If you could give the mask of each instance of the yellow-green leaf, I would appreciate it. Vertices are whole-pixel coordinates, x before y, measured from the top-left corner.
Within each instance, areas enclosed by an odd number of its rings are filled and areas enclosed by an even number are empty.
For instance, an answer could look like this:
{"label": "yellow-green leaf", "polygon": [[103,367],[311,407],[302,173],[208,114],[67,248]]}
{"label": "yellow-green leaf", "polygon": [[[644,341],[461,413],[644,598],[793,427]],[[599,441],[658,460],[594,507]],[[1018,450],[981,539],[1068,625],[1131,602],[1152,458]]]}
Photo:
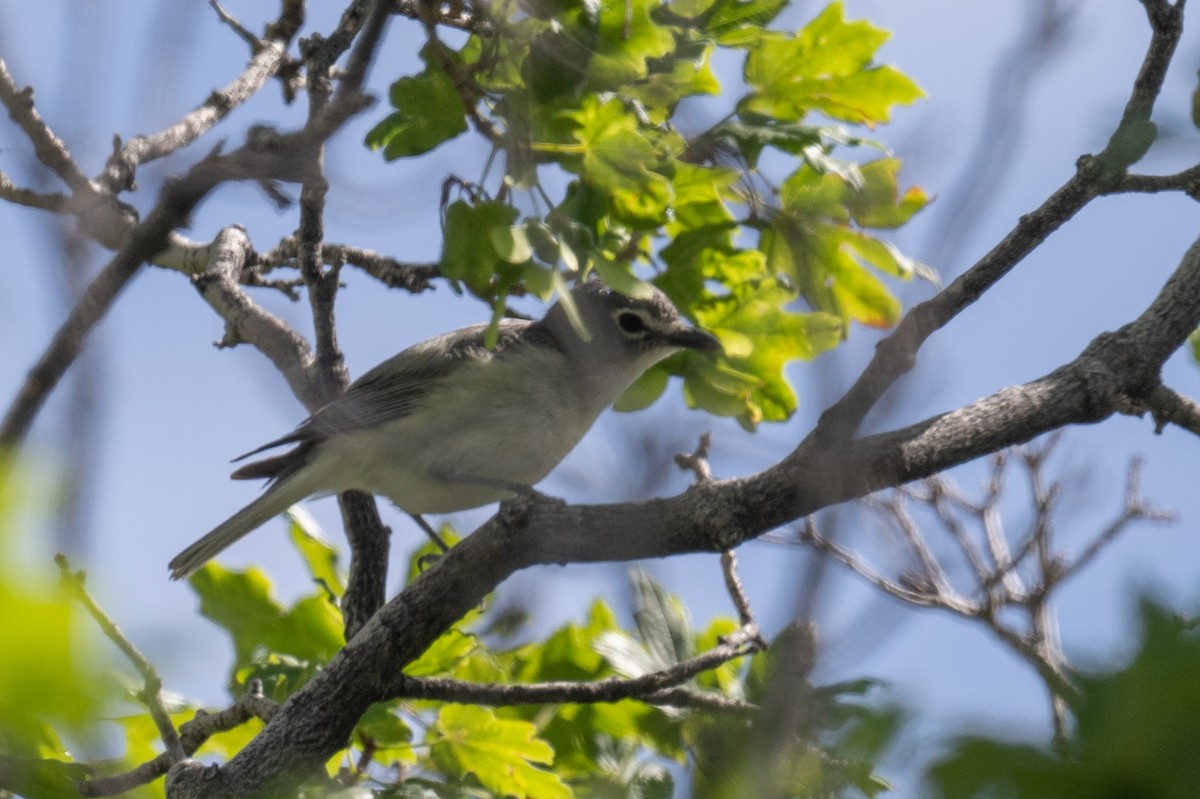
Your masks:
{"label": "yellow-green leaf", "polygon": [[431,754],[442,769],[455,776],[473,775],[485,788],[501,796],[530,797],[537,799],[571,799],[572,791],[555,773],[539,768],[534,764],[550,764],[555,754],[550,746],[537,735],[537,727],[526,721],[498,718],[492,710],[482,707],[466,705],[446,705],[440,709],[430,734],[432,741]]}

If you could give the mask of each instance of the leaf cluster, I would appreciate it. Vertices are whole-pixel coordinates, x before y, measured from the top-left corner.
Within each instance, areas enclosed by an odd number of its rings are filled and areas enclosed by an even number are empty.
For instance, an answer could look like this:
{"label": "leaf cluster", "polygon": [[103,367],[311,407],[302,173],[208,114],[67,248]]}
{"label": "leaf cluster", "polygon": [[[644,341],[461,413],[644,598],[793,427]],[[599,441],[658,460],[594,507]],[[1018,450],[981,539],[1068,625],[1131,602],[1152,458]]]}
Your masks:
{"label": "leaf cluster", "polygon": [[[492,147],[488,170],[475,182],[455,176],[444,191],[442,272],[455,286],[491,302],[497,320],[511,294],[528,292],[546,300],[593,272],[618,290],[636,294],[647,279],[666,292],[685,314],[720,337],[726,353],[717,361],[682,353],[646,375],[617,406],[639,408],[660,396],[670,374],[683,375],[687,402],[713,413],[736,417],[746,426],[788,418],[797,403],[783,367],[835,347],[848,333],[851,322],[884,327],[898,320],[900,304],[881,278],[931,274],[869,231],[899,227],[929,199],[918,188],[900,189],[898,162],[888,157],[863,164],[834,154],[837,147],[880,146],[851,131],[888,122],[892,108],[922,96],[915,83],[895,68],[874,61],[888,34],[865,21],[847,21],[841,1],[832,3],[796,34],[768,27],[787,4],[782,0],[506,0],[490,7],[489,24],[455,50],[433,35],[422,52],[426,68],[391,85],[392,112],[374,127],[366,141],[390,159],[420,155],[476,126]],[[742,73],[721,83],[712,63],[739,59]],[[714,122],[696,130],[697,108],[725,107]],[[721,96],[700,107],[697,98]],[[783,174],[779,186],[768,175]]]}

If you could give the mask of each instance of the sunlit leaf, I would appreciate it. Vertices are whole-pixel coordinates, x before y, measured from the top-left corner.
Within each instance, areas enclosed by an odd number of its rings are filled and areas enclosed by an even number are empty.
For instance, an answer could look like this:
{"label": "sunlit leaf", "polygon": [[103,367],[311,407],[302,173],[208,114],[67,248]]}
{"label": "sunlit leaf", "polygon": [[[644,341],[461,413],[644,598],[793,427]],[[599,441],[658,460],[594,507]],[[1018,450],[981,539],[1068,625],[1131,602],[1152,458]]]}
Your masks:
{"label": "sunlit leaf", "polygon": [[441,708],[432,731],[433,741],[430,753],[443,770],[455,776],[472,775],[486,788],[498,794],[539,799],[569,799],[572,795],[570,788],[554,773],[538,767],[552,762],[554,754],[550,746],[538,736],[535,725],[523,721],[498,718],[494,712],[484,707],[464,705],[448,705]]}
{"label": "sunlit leaf", "polygon": [[785,122],[799,122],[809,111],[818,111],[830,117],[860,124],[872,124],[888,121],[892,105],[912,103],[923,94],[913,81],[891,66],[871,66],[875,52],[888,37],[887,33],[865,21],[846,22],[841,2],[833,2],[795,37],[764,34],[754,43],[747,58],[744,77],[753,90],[739,105],[740,114],[768,116]]}
{"label": "sunlit leaf", "polygon": [[381,121],[367,134],[366,143],[374,150],[382,149],[385,158],[389,160],[422,154],[467,130],[464,106],[453,80],[440,68],[431,64],[419,75],[401,78],[392,84],[389,94],[390,103],[396,110]]}

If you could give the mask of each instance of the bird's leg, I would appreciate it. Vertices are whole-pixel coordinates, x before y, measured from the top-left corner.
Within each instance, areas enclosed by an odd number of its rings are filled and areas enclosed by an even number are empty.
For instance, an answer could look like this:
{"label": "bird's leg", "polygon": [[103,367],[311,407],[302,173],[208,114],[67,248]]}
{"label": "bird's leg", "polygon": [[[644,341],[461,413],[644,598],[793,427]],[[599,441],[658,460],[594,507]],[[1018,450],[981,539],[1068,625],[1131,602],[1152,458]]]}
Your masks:
{"label": "bird's leg", "polygon": [[[450,547],[444,540],[422,516],[418,514],[409,513],[410,518],[423,530],[430,539],[440,550],[441,554],[448,552]],[[442,555],[439,554],[429,554],[422,557],[417,565],[421,570],[434,562]]]}

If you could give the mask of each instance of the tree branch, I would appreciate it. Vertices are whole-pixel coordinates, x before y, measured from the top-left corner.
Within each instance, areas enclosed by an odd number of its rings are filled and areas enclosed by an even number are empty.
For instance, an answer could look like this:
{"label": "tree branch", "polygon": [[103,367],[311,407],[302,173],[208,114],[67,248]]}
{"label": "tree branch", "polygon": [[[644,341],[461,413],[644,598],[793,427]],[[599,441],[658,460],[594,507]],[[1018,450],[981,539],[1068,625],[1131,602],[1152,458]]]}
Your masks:
{"label": "tree branch", "polygon": [[[179,735],[180,744],[186,756],[191,756],[213,735],[236,728],[253,718],[257,718],[266,724],[278,710],[278,704],[264,697],[261,680],[252,679],[245,693],[230,707],[212,714],[198,709],[194,718],[180,726]],[[78,786],[81,794],[89,797],[115,795],[149,783],[169,772],[172,767],[180,761],[173,759],[167,751],[128,772],[94,779],[82,783]]]}
{"label": "tree branch", "polygon": [[368,706],[389,696],[397,670],[418,657],[432,641],[515,571],[535,564],[629,560],[701,551],[722,551],[814,511],[885,487],[919,479],[1066,425],[1099,421],[1115,412],[1126,396],[1146,395],[1154,387],[1161,361],[1200,323],[1200,244],[1195,243],[1153,304],[1137,319],[1116,332],[1098,336],[1076,360],[1031,383],[1008,388],[968,406],[897,431],[823,446],[809,439],[778,465],[751,477],[700,483],[677,497],[607,506],[569,506],[532,495],[502,504],[500,513],[450,550],[374,616],[321,673],[290,698],[270,725],[226,765],[205,771],[206,783],[191,782],[196,795],[252,795],[284,789],[346,745],[353,727]]}
{"label": "tree branch", "polygon": [[169,716],[162,693],[162,681],[156,669],[138,648],[119,628],[116,623],[99,605],[85,588],[85,574],[81,572],[72,572],[65,556],[59,554],[55,560],[60,569],[63,583],[93,618],[106,637],[110,639],[134,666],[143,678],[143,688],[137,695],[146,707],[157,728],[166,749],[165,755],[171,764],[184,760],[185,753],[178,734]]}
{"label": "tree branch", "polygon": [[669,668],[632,678],[610,678],[592,682],[556,681],[531,684],[482,684],[449,679],[416,678],[398,674],[384,691],[387,699],[402,698],[493,705],[615,702],[627,699],[637,699],[653,704],[652,697],[659,696],[666,690],[735,659],[758,651],[762,648],[756,626],[752,625],[735,632],[712,649]]}
{"label": "tree branch", "polygon": [[278,71],[287,58],[287,46],[303,22],[303,3],[285,2],[280,17],[272,24],[269,36],[253,54],[245,69],[223,89],[215,91],[193,110],[167,128],[148,136],[138,135],[122,146],[118,138],[114,143],[114,151],[97,180],[110,192],[117,193],[135,188],[135,172],[140,165],[166,156],[192,143],[259,91]]}
{"label": "tree branch", "polygon": [[97,189],[77,165],[66,145],[50,128],[38,112],[34,103],[32,88],[18,89],[3,59],[0,59],[0,101],[31,143],[38,160],[52,171],[75,193],[88,194],[96,193]]}
{"label": "tree branch", "polygon": [[1100,154],[1079,158],[1076,173],[1037,209],[1021,217],[1018,223],[995,247],[936,296],[913,307],[890,336],[880,342],[869,365],[841,399],[825,411],[810,437],[822,443],[850,438],[886,391],[915,364],[916,355],[927,338],[975,301],[1093,198],[1121,190],[1125,167],[1141,156],[1133,157],[1123,131],[1136,130],[1138,123],[1149,125],[1150,114],[1182,31],[1182,2],[1172,5],[1161,0],[1143,0],[1151,17],[1153,35],[1119,125]]}

